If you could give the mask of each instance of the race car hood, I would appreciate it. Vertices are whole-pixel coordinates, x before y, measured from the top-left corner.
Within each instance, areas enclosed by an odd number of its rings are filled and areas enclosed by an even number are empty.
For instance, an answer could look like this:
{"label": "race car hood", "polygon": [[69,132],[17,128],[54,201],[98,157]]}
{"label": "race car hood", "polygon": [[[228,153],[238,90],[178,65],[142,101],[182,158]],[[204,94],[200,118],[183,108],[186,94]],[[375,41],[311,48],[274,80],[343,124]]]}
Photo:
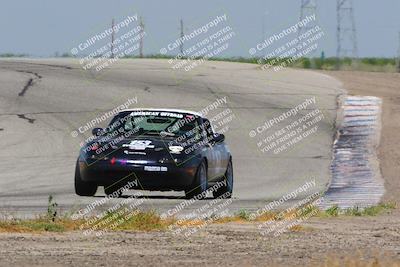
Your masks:
{"label": "race car hood", "polygon": [[185,145],[183,142],[179,142],[177,138],[168,136],[167,137],[153,136],[148,136],[136,136],[129,138],[124,138],[120,136],[113,138],[108,138],[100,137],[87,144],[83,149],[82,147],[83,152],[93,155],[94,154],[99,157],[107,155],[111,153],[115,156],[140,155],[146,156],[158,154],[160,156],[170,153],[170,147],[175,147],[177,146],[182,147]]}

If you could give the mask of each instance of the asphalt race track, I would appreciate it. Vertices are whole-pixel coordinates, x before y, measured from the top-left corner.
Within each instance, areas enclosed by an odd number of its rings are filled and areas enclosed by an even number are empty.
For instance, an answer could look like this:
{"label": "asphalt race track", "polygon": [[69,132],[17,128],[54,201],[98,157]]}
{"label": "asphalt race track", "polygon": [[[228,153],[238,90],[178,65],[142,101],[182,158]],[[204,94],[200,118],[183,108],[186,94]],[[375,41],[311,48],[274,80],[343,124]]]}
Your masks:
{"label": "asphalt race track", "polygon": [[[132,104],[131,108],[146,107],[179,108],[200,111],[217,100],[225,98],[226,102],[210,112],[209,117],[229,108],[234,115],[225,134],[233,155],[234,171],[234,201],[230,208],[232,212],[241,209],[254,209],[294,190],[314,178],[317,184],[311,191],[324,191],[331,178],[329,167],[332,155],[332,147],[338,95],[344,92],[340,82],[330,77],[310,71],[285,69],[277,72],[261,70],[257,65],[221,62],[207,62],[191,71],[173,70],[166,60],[142,59],[120,60],[109,68],[96,73],[85,72],[75,59],[6,60],[0,60],[0,211],[4,214],[27,216],[46,210],[48,196],[52,194],[61,208],[67,210],[90,203],[96,199],[76,196],[73,187],[74,169],[80,143],[89,136],[89,131],[72,138],[71,133],[95,118],[133,98],[137,98],[137,104]],[[280,153],[261,152],[257,144],[261,136],[265,137],[274,131],[264,132],[251,139],[249,132],[274,117],[276,117],[315,96],[315,102],[297,114],[286,119],[282,125],[287,125],[316,108],[323,113],[323,120],[319,122],[317,131]],[[144,206],[161,211],[173,207],[181,202],[182,192],[144,192],[146,199]],[[104,196],[103,190],[99,189],[96,196]],[[188,210],[202,204],[194,203]]]}

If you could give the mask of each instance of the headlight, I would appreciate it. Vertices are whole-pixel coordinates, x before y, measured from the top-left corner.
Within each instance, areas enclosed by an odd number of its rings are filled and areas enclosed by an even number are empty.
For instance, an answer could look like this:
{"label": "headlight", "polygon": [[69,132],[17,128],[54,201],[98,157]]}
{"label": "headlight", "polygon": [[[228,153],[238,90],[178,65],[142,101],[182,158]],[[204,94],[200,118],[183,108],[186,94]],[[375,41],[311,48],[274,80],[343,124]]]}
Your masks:
{"label": "headlight", "polygon": [[170,157],[165,157],[160,159],[158,162],[162,164],[166,164],[179,163],[183,160],[176,158],[169,156]]}
{"label": "headlight", "polygon": [[169,146],[169,149],[170,153],[175,154],[179,154],[185,149],[181,146]]}

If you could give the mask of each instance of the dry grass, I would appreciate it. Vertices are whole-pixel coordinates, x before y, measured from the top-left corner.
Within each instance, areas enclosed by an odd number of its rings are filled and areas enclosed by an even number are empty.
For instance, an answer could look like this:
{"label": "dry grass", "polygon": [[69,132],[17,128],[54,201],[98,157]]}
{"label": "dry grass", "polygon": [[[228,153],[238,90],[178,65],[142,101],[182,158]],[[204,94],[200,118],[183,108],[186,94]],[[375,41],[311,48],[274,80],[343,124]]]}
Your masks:
{"label": "dry grass", "polygon": [[[32,219],[8,219],[0,220],[0,232],[60,232],[91,229],[113,231],[142,231],[165,230],[170,226],[178,226],[194,227],[211,223],[216,223],[220,224],[227,223],[248,223],[287,220],[294,220],[305,216],[309,214],[319,217],[360,216],[374,216],[395,208],[395,204],[389,203],[362,209],[355,208],[343,210],[333,207],[325,211],[321,211],[314,207],[308,206],[285,213],[273,212],[267,212],[255,218],[251,218],[250,213],[244,210],[240,211],[234,216],[199,219],[191,219],[179,220],[175,218],[169,218],[163,219],[154,211],[141,211],[137,210],[126,213],[126,208],[122,208],[113,212],[109,212],[104,216],[100,218],[93,217],[79,220],[74,220],[69,217],[48,216],[49,214]],[[309,230],[303,226],[299,225],[294,225],[288,229],[294,232]],[[92,219],[92,223],[87,223]]]}
{"label": "dry grass", "polygon": [[[33,233],[48,232],[61,232],[79,230],[87,230],[97,224],[96,230],[128,231],[142,231],[165,230],[172,225],[178,226],[194,227],[210,223],[218,223],[218,224],[234,222],[235,223],[249,223],[251,219],[238,215],[213,219],[209,218],[203,220],[195,219],[182,219],[170,218],[162,219],[155,211],[133,211],[131,216],[127,219],[126,214],[122,214],[117,211],[107,214],[99,220],[93,217],[85,219],[73,220],[69,218],[57,218],[53,221],[46,216],[42,216],[34,219],[9,219],[0,221],[0,232],[29,232]],[[276,219],[276,214],[268,213],[259,217],[254,221],[261,222]],[[111,223],[121,221],[116,226],[110,227]],[[293,231],[299,231],[301,227],[294,227]],[[109,223],[103,225],[101,222],[106,222],[109,218]],[[91,219],[95,220],[95,223],[88,223]]]}
{"label": "dry grass", "polygon": [[0,221],[0,232],[13,232],[24,233],[29,232],[33,233],[48,232],[61,232],[68,231],[77,230],[82,223],[82,221],[76,221],[69,219],[64,219],[55,221],[55,222],[47,220],[47,218],[39,218],[35,219],[31,219],[25,220],[14,219],[10,220]]}

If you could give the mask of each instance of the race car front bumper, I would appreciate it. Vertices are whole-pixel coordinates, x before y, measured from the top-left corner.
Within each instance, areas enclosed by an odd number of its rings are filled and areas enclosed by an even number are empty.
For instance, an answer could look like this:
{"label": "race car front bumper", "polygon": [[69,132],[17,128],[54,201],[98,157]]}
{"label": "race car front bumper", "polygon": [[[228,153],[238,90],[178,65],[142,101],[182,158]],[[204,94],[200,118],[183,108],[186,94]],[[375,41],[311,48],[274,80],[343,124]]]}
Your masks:
{"label": "race car front bumper", "polygon": [[180,191],[188,188],[193,184],[197,169],[200,163],[199,159],[195,157],[180,164],[174,163],[160,163],[156,161],[136,160],[129,160],[116,158],[104,160],[86,161],[80,158],[78,161],[82,181],[93,182],[100,186],[107,186],[117,184],[122,186],[130,182],[136,182],[131,184],[137,185],[131,189],[137,189],[159,191],[173,190]]}

